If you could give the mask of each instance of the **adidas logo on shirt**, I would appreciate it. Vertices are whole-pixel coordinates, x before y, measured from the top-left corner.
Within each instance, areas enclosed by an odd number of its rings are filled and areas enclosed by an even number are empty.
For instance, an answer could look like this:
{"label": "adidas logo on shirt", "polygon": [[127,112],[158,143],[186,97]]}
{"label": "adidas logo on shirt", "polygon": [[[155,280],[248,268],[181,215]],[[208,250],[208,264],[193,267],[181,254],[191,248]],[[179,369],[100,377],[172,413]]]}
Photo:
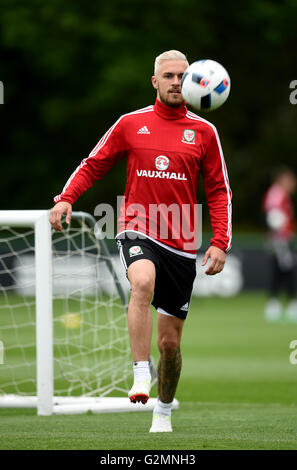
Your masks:
{"label": "adidas logo on shirt", "polygon": [[150,134],[150,132],[147,127],[148,126],[144,126],[138,130],[137,134]]}

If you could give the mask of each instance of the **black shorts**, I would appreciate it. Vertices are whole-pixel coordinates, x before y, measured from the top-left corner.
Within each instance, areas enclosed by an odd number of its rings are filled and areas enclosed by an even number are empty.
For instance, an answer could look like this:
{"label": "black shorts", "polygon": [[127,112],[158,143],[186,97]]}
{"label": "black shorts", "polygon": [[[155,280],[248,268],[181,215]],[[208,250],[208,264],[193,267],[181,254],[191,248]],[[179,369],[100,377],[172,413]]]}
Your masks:
{"label": "black shorts", "polygon": [[192,258],[188,258],[174,253],[147,238],[141,238],[132,239],[126,238],[116,239],[120,253],[120,257],[126,271],[133,262],[142,259],[148,259],[154,263],[156,271],[156,279],[153,299],[152,304],[160,313],[172,315],[184,320],[187,316],[191,298],[194,280],[196,276],[196,260]]}

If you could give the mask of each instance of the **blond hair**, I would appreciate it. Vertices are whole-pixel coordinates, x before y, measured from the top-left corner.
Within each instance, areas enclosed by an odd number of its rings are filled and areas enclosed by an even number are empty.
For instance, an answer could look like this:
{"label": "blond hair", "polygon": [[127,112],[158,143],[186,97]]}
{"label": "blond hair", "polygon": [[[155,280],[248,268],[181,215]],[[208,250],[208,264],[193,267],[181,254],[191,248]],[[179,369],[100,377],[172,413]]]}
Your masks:
{"label": "blond hair", "polygon": [[186,61],[189,66],[186,56],[181,52],[177,50],[170,50],[163,52],[163,53],[156,57],[154,67],[154,75],[156,75],[157,74],[162,62],[165,60],[182,60]]}

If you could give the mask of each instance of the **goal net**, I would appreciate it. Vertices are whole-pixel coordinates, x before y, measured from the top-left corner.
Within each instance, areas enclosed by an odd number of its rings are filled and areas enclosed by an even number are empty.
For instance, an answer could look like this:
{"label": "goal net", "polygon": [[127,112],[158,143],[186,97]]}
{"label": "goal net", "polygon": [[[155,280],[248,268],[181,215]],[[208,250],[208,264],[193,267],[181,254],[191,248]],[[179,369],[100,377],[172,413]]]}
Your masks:
{"label": "goal net", "polygon": [[[132,379],[131,354],[127,326],[127,291],[116,272],[104,241],[94,235],[95,219],[88,214],[74,212],[69,227],[64,224],[62,232],[52,232],[48,220],[48,211],[0,211],[0,362],[0,406],[37,407],[39,414],[83,412],[89,410],[101,412],[151,409],[154,404],[153,399],[148,406],[130,404],[127,395]],[[154,367],[151,363],[151,370],[155,378]]]}

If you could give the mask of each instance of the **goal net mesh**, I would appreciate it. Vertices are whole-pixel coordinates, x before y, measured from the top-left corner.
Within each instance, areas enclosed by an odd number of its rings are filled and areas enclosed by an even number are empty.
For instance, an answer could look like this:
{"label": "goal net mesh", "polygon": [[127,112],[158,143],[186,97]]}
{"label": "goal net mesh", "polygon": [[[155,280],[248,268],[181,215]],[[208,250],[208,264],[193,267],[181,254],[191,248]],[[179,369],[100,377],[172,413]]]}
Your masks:
{"label": "goal net mesh", "polygon": [[[73,218],[70,226],[64,227],[63,233],[52,232],[53,270],[53,284],[54,396],[113,396],[127,392],[131,371],[131,362],[125,301],[119,290],[119,285],[111,271],[110,258],[94,235],[94,230],[82,217]],[[0,394],[36,396],[36,338],[34,229],[1,226],[0,231],[0,343],[1,347],[0,384]]]}

